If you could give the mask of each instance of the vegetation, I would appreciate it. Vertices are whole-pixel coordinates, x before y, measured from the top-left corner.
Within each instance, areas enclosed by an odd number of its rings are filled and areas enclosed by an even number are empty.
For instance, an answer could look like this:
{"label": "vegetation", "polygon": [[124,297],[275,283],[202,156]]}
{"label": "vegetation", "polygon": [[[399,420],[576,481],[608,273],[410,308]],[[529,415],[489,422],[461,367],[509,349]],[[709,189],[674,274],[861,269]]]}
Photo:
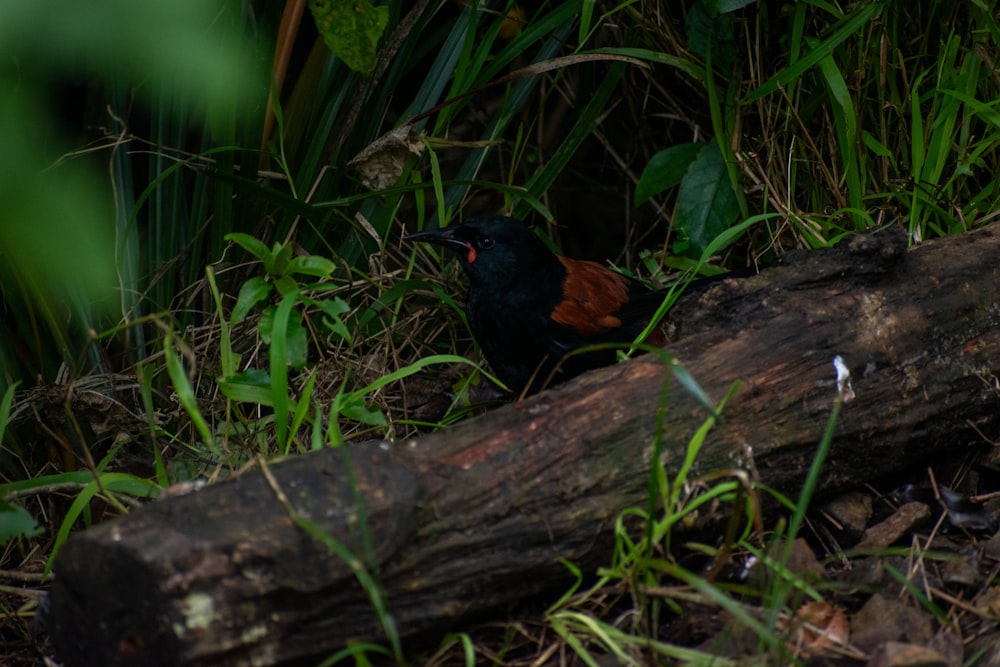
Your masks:
{"label": "vegetation", "polygon": [[[392,3],[371,10],[370,22],[346,34],[319,35],[315,26],[341,26],[338,1],[310,3],[318,17],[273,3],[191,0],[157,3],[99,0],[83,12],[68,0],[9,2],[0,7],[0,42],[9,54],[0,73],[3,212],[0,216],[0,290],[5,301],[0,333],[0,534],[3,570],[22,583],[41,584],[68,532],[117,513],[173,483],[229,477],[260,457],[292,454],[369,436],[400,438],[468,415],[487,378],[462,320],[455,263],[399,245],[402,230],[450,224],[473,214],[503,209],[538,224],[541,235],[572,256],[609,260],[659,287],[697,273],[763,265],[792,248],[824,246],[860,229],[904,224],[914,243],[987,224],[999,208],[1000,114],[995,58],[1000,42],[994,4],[978,0],[755,3],[751,0],[490,2]],[[548,612],[546,629],[591,665],[595,644],[629,662],[641,654],[696,661],[708,658],[656,637],[657,618],[679,606],[665,582],[682,582],[690,594],[727,610],[758,634],[768,650],[788,657],[777,619],[791,597],[816,593],[793,576],[781,576],[763,620],[740,607],[739,596],[681,569],[669,547],[672,528],[702,502],[724,499],[744,518],[726,548],[762,552],[761,520],[747,500],[765,491],[722,480],[701,495],[682,495],[687,478],[652,471],[657,502],[622,523],[619,550],[596,588],[568,595]],[[467,635],[442,649],[440,660],[477,651]],[[787,535],[796,533],[810,496],[793,501]],[[633,623],[611,623],[625,597],[636,603]],[[2,610],[9,619],[33,611],[8,596]],[[636,516],[648,527],[640,538],[626,529]],[[420,410],[447,395],[458,396],[438,409]]]}

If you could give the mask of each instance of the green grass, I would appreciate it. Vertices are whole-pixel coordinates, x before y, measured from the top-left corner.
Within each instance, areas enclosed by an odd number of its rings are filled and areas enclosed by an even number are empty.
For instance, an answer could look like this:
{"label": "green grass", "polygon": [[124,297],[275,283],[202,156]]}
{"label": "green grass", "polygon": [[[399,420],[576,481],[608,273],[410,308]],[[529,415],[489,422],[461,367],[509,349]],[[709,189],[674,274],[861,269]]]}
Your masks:
{"label": "green grass", "polygon": [[[769,262],[791,248],[820,247],[872,226],[903,225],[914,242],[982,226],[1000,209],[1000,108],[994,60],[1000,33],[991,5],[885,0],[842,6],[818,0],[782,4],[732,2],[721,14],[708,2],[525,2],[522,29],[509,32],[512,2],[391,4],[371,75],[357,73],[327,49],[308,15],[282,26],[282,9],[229,2],[180,2],[158,9],[100,0],[83,17],[75,4],[60,0],[43,14],[23,2],[0,7],[0,39],[14,57],[0,76],[5,103],[0,122],[3,156],[0,285],[5,307],[0,332],[0,495],[7,504],[1,569],[47,567],[70,531],[175,482],[225,477],[262,456],[290,455],[366,437],[402,439],[429,427],[407,404],[425,381],[454,397],[434,423],[449,423],[478,409],[469,401],[488,374],[465,326],[458,269],[437,256],[400,247],[400,233],[502,208],[537,222],[550,242],[576,256],[605,259],[672,291],[664,312],[690,278]],[[549,613],[550,628],[587,663],[593,644],[629,663],[639,653],[698,663],[703,657],[649,635],[673,602],[643,594],[673,579],[759,633],[768,650],[782,654],[776,621],[802,584],[779,575],[765,619],[743,613],[746,601],[676,566],[675,527],[706,502],[731,501],[746,524],[732,523],[726,549],[768,551],[750,536],[760,532],[754,489],[738,478],[717,479],[698,497],[681,493],[691,461],[677,478],[651,471],[649,505],[623,517],[615,559],[601,581],[628,588],[640,603],[635,626],[625,630],[569,598]],[[411,148],[390,149],[382,184],[370,190],[352,159],[399,127],[410,127]],[[800,531],[813,487],[788,506],[782,545]],[[459,634],[440,649],[462,652],[468,665],[473,642]],[[106,401],[103,422],[81,397],[91,388]],[[47,101],[70,94],[65,115],[53,117]],[[647,528],[638,536],[628,530],[639,519]],[[361,647],[342,656],[360,661]]]}

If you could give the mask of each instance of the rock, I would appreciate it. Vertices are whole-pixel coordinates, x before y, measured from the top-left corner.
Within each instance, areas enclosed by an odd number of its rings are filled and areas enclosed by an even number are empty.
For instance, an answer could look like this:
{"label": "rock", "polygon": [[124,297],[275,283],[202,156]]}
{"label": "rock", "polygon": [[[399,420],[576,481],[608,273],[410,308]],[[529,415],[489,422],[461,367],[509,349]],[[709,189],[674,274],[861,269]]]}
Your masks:
{"label": "rock", "polygon": [[941,654],[932,649],[910,644],[895,642],[887,642],[874,651],[866,667],[947,667],[947,663]]}
{"label": "rock", "polygon": [[840,495],[819,508],[824,513],[841,528],[845,537],[853,541],[858,539],[866,529],[871,518],[873,510],[873,503],[871,495],[860,491],[853,491]]}
{"label": "rock", "polygon": [[874,595],[851,620],[851,634],[852,644],[866,653],[872,653],[875,649],[888,642],[902,642],[923,645],[929,644],[933,636],[931,617],[920,610],[897,601],[888,599],[880,595]]}
{"label": "rock", "polygon": [[942,630],[935,635],[928,646],[942,655],[948,667],[962,667],[964,660],[964,647],[962,639],[954,633]]}
{"label": "rock", "polygon": [[967,547],[962,549],[955,559],[946,562],[942,569],[942,578],[948,584],[967,587],[975,585],[981,578],[979,566],[980,565],[978,548],[972,547]]}

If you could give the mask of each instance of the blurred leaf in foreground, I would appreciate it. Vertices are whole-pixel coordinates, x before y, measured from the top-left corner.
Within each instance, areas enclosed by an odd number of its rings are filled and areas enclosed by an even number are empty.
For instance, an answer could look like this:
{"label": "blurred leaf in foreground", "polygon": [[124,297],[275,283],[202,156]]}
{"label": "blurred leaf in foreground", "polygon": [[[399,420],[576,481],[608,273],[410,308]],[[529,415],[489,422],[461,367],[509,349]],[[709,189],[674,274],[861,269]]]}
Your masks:
{"label": "blurred leaf in foreground", "polygon": [[[54,345],[64,362],[80,362],[81,333],[106,326],[123,290],[132,288],[122,278],[122,265],[127,251],[124,240],[135,228],[115,225],[131,212],[114,209],[123,205],[109,181],[104,155],[91,149],[76,151],[82,140],[76,127],[64,115],[78,111],[64,96],[66,87],[90,81],[92,90],[122,86],[130,95],[175,109],[180,117],[195,125],[216,110],[238,104],[250,90],[251,73],[240,59],[240,35],[228,0],[175,0],[166,3],[125,0],[95,0],[81,5],[74,0],[6,0],[0,3],[0,40],[6,58],[0,68],[0,196],[0,294],[7,308],[0,324],[0,365],[4,372],[0,386],[21,376],[44,381],[59,362],[50,358]],[[107,123],[117,133],[128,120],[97,118],[90,123]]]}

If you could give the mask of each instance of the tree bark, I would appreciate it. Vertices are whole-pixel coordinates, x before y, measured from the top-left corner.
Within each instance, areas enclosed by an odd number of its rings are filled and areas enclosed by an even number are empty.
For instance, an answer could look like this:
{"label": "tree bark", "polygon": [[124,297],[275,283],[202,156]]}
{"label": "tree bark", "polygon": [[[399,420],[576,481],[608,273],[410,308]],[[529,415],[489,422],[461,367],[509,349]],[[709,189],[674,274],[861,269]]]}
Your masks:
{"label": "tree bark", "polygon": [[[836,248],[803,253],[746,280],[718,280],[680,303],[669,316],[673,341],[666,349],[717,402],[736,380],[741,383],[699,455],[694,475],[752,467],[763,483],[788,493],[798,490],[831,413],[836,391],[833,357],[839,354],[852,372],[855,399],[843,406],[820,486],[828,493],[925,462],[935,453],[962,447],[997,435],[1000,353],[1000,237],[995,226],[907,249],[898,235],[852,237]],[[588,572],[609,562],[615,518],[626,508],[645,505],[655,439],[662,437],[662,465],[675,472],[691,436],[708,414],[675,380],[662,360],[653,354],[579,377],[572,382],[428,436],[392,445],[375,442],[297,457],[271,466],[274,480],[293,506],[377,574],[398,631],[405,638],[454,627],[542,591],[563,592],[570,577],[560,559],[569,559]],[[311,665],[352,641],[381,641],[385,636],[351,565],[294,522],[263,475],[252,473],[193,494],[164,500],[71,537],[58,556],[51,596],[51,635],[66,667],[81,665]]]}

